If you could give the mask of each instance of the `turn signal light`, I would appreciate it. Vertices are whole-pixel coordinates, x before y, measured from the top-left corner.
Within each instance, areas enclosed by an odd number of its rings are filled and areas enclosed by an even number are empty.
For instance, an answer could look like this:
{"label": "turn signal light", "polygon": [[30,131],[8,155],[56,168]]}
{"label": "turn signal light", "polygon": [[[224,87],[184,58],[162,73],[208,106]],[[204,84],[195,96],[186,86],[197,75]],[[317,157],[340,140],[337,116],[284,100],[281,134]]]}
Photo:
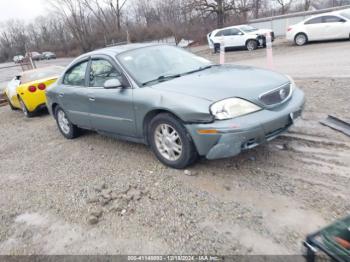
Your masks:
{"label": "turn signal light", "polygon": [[38,86],[38,89],[41,90],[45,90],[46,86],[44,83],[40,83]]}
{"label": "turn signal light", "polygon": [[292,27],[289,27],[287,30],[288,32],[292,30]]}
{"label": "turn signal light", "polygon": [[217,130],[213,129],[206,130],[200,129],[202,130],[198,130],[196,131],[200,134],[216,134],[219,132]]}
{"label": "turn signal light", "polygon": [[28,89],[28,91],[33,93],[34,92],[37,90],[35,86],[29,86]]}

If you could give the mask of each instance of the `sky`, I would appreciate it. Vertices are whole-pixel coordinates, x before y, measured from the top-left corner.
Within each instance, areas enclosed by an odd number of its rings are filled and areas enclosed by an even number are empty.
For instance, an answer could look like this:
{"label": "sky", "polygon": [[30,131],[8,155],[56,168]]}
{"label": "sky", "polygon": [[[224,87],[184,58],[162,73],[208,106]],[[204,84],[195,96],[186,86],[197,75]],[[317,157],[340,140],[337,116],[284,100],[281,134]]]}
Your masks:
{"label": "sky", "polygon": [[48,5],[46,0],[0,0],[0,23],[10,19],[23,19],[21,20],[29,21],[40,15],[45,15],[46,11]]}

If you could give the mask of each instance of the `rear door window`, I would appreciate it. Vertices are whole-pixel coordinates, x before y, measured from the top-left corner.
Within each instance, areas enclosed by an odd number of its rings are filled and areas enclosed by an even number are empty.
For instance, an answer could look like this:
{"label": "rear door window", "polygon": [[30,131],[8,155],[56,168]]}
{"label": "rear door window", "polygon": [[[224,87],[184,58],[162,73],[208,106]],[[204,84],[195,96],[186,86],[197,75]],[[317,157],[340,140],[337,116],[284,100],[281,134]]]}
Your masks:
{"label": "rear door window", "polygon": [[232,29],[225,29],[220,31],[214,36],[218,37],[223,36],[229,36],[233,35],[233,33]]}
{"label": "rear door window", "polygon": [[331,23],[344,22],[345,20],[339,17],[335,16],[324,16],[323,19],[323,23]]}
{"label": "rear door window", "polygon": [[323,22],[322,17],[319,17],[311,19],[306,22],[305,21],[305,25],[317,24],[321,24]]}
{"label": "rear door window", "polygon": [[231,31],[231,35],[241,35],[242,33],[239,29],[235,28],[232,28]]}
{"label": "rear door window", "polygon": [[86,71],[88,63],[88,61],[85,61],[73,67],[66,73],[64,77],[63,84],[73,86],[84,86],[86,85],[85,82]]}

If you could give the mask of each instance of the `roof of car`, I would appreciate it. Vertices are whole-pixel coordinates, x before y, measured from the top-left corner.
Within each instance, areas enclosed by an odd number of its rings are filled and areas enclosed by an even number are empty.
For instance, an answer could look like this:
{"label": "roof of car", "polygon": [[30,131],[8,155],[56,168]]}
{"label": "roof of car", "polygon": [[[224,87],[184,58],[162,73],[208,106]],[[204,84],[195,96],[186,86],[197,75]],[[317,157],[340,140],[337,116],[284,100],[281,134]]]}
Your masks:
{"label": "roof of car", "polygon": [[343,9],[341,10],[340,10],[324,13],[319,14],[311,16],[305,19],[304,21],[314,19],[312,18],[316,18],[325,16],[340,15],[345,12],[348,13],[346,12],[350,12],[350,9]]}
{"label": "roof of car", "polygon": [[167,44],[149,43],[131,43],[133,44],[120,45],[99,49],[86,53],[83,54],[76,58],[69,64],[68,69],[73,65],[79,61],[84,60],[89,57],[91,56],[98,55],[108,55],[113,56],[129,51],[147,47],[156,46],[164,46]]}
{"label": "roof of car", "polygon": [[148,43],[134,43],[132,44],[120,45],[116,46],[108,47],[101,49],[96,50],[89,53],[83,55],[108,54],[106,53],[110,54],[111,53],[118,54],[129,51],[145,47],[156,46],[160,44]]}
{"label": "roof of car", "polygon": [[230,26],[222,28],[219,28],[212,31],[213,32],[219,31],[227,29],[235,28],[239,28],[243,26],[250,26],[246,24],[241,24],[243,25],[238,25]]}

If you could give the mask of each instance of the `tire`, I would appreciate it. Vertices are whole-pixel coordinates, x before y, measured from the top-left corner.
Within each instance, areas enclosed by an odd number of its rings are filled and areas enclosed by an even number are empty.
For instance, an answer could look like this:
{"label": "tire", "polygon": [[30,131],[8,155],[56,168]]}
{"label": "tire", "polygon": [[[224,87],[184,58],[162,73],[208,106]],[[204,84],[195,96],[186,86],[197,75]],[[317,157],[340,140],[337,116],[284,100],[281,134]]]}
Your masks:
{"label": "tire", "polygon": [[246,43],[246,48],[248,51],[252,51],[257,49],[258,48],[258,44],[256,40],[248,40]]}
{"label": "tire", "polygon": [[58,128],[63,136],[68,139],[73,139],[79,136],[79,128],[70,122],[64,110],[58,106],[57,106],[55,110],[55,117]]}
{"label": "tire", "polygon": [[198,154],[191,138],[186,129],[178,119],[169,113],[163,113],[156,116],[150,121],[148,133],[148,140],[153,151],[159,161],[168,166],[177,169],[182,169],[194,163],[198,158]]}
{"label": "tire", "polygon": [[25,104],[21,98],[19,96],[18,100],[19,98],[19,104],[20,102],[21,109],[25,117],[30,118],[35,116],[35,113],[34,112],[30,112],[27,108]]}
{"label": "tire", "polygon": [[294,41],[297,46],[302,46],[306,44],[307,44],[308,40],[308,38],[306,34],[302,33],[298,33],[295,37]]}

